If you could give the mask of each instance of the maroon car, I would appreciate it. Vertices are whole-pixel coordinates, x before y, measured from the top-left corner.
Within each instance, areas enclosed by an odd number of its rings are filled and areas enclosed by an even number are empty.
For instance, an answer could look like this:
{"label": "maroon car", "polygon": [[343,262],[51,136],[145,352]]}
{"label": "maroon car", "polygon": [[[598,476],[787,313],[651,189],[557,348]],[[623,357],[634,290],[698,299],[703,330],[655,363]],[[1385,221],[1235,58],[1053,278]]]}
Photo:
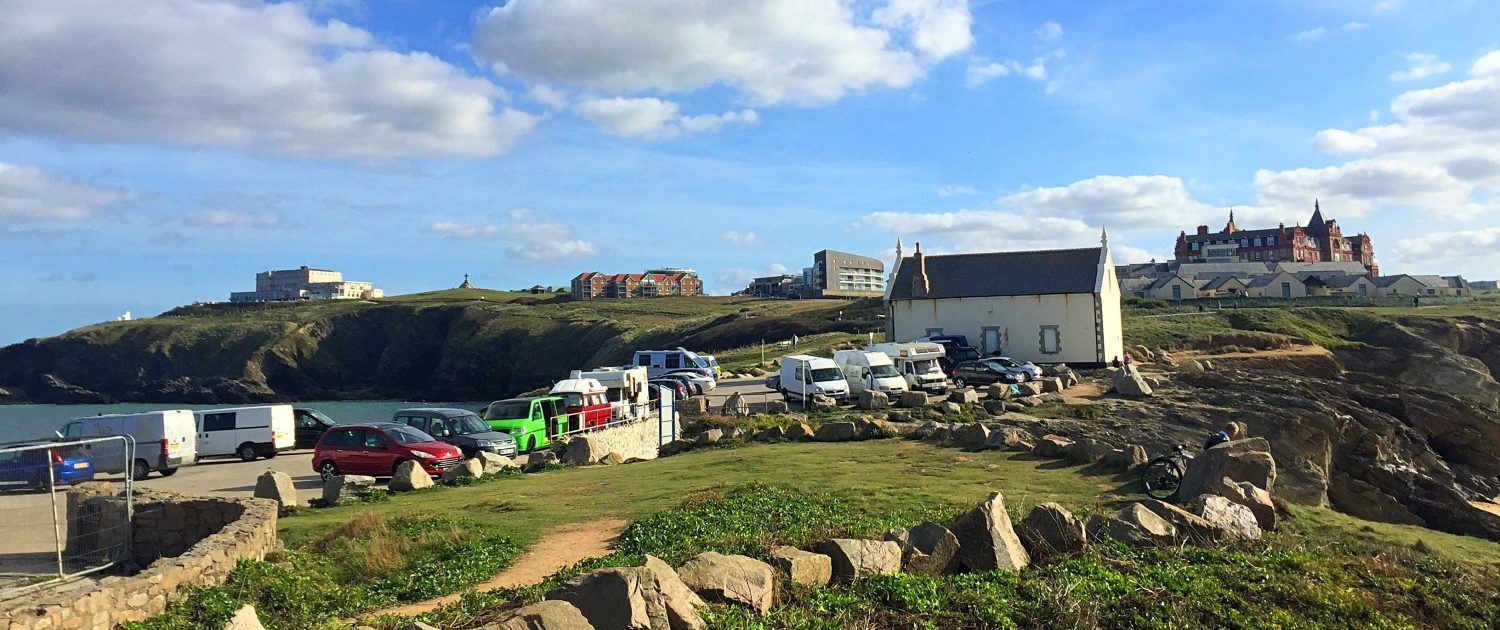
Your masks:
{"label": "maroon car", "polygon": [[403,461],[416,461],[428,474],[436,476],[460,463],[463,455],[458,447],[438,441],[426,433],[406,425],[388,422],[333,426],[323,433],[315,447],[312,461],[313,469],[326,480],[331,476],[349,474],[389,477]]}

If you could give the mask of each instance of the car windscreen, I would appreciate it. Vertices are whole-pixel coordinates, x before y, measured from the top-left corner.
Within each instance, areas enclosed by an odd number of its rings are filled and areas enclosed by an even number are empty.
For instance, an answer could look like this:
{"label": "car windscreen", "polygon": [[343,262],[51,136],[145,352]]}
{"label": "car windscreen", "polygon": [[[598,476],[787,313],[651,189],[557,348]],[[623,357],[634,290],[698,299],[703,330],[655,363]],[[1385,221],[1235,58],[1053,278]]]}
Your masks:
{"label": "car windscreen", "polygon": [[492,419],[518,419],[530,417],[531,400],[509,400],[492,402],[486,410],[485,417]]}
{"label": "car windscreen", "polygon": [[693,362],[697,367],[704,368],[711,368],[708,362],[700,357],[694,357]]}
{"label": "car windscreen", "polygon": [[870,368],[871,375],[877,378],[898,377],[899,373],[893,365],[877,365]]}
{"label": "car windscreen", "polygon": [[386,428],[386,433],[397,442],[403,444],[408,444],[435,441],[431,436],[419,430],[409,427],[403,427]]}
{"label": "car windscreen", "polygon": [[316,410],[308,409],[300,412],[315,419],[324,425],[331,426],[336,424],[336,422],[323,413]]}
{"label": "car windscreen", "polygon": [[466,414],[452,417],[446,419],[446,423],[451,431],[455,434],[460,435],[488,432],[493,430],[475,414]]}
{"label": "car windscreen", "polygon": [[812,370],[812,376],[813,382],[826,382],[840,380],[844,377],[842,373],[838,368],[820,368]]}
{"label": "car windscreen", "polygon": [[949,352],[950,356],[957,360],[970,360],[979,358],[979,355],[977,351],[971,348],[962,348]]}
{"label": "car windscreen", "polygon": [[941,369],[937,360],[922,360],[913,362],[914,371],[918,374],[941,374]]}
{"label": "car windscreen", "polygon": [[993,358],[986,361],[1004,367],[1019,367],[1019,364],[1007,358]]}

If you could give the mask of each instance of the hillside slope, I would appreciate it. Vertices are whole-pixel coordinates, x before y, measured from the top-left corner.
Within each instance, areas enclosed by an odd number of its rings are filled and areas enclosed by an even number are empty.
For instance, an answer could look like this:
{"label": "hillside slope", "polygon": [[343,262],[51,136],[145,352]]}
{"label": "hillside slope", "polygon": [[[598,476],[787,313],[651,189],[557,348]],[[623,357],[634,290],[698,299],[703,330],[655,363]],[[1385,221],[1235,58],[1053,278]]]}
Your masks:
{"label": "hillside slope", "polygon": [[551,383],[573,369],[623,363],[636,348],[686,346],[709,352],[797,334],[874,329],[878,304],[837,301],[780,301],[715,297],[575,302],[554,294],[537,295],[479,290],[452,290],[367,302],[294,303],[253,306],[209,305],[179,308],[152,319],[100,324],[0,348],[0,400],[65,403],[122,401],[208,403],[365,398],[475,400],[502,397]]}

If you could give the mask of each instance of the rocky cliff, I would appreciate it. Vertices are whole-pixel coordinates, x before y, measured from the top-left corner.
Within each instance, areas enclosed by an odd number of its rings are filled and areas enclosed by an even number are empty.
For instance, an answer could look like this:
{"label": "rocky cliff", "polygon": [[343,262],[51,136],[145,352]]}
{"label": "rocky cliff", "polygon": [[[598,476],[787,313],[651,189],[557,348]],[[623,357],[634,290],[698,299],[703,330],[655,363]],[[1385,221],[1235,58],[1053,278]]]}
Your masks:
{"label": "rocky cliff", "polygon": [[409,302],[298,305],[242,309],[219,306],[180,309],[156,318],[97,325],[0,349],[0,400],[66,403],[127,401],[201,403],[231,403],[292,400],[374,398],[486,401],[549,384],[574,369],[623,363],[635,348],[687,346],[710,352],[798,334],[872,329],[879,324],[857,318],[872,308],[846,302],[805,303],[721,298],[633,300],[633,304],[574,303],[560,297],[523,299],[497,294],[507,299],[437,299]]}

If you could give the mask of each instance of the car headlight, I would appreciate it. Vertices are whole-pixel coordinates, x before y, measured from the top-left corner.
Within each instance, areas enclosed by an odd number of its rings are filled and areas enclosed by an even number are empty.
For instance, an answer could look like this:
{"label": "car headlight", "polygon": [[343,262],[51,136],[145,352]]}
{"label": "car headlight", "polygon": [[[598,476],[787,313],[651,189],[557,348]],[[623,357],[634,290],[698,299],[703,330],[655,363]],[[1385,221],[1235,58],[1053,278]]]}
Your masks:
{"label": "car headlight", "polygon": [[412,451],[413,455],[423,459],[435,459],[437,456],[426,452],[418,451]]}
{"label": "car headlight", "polygon": [[496,445],[492,442],[487,440],[477,440],[475,445],[481,448],[487,448]]}

